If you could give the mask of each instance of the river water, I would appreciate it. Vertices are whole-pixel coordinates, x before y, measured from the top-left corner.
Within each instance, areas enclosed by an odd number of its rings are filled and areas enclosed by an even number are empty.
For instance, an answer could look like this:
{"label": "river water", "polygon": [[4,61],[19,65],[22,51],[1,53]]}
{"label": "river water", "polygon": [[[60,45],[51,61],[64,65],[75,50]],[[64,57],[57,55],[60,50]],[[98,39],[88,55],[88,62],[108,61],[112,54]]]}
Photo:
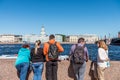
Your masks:
{"label": "river water", "polygon": [[[0,55],[13,55],[17,54],[22,45],[23,44],[0,44]],[[116,46],[111,45],[107,46],[109,47],[109,56],[110,60],[119,61],[120,61],[120,46]],[[97,52],[97,46],[94,44],[86,44],[87,48],[88,48],[90,60],[96,60]],[[72,45],[73,44],[62,44],[63,48],[64,48],[64,52],[60,54],[63,55],[68,55],[70,51],[70,49]],[[33,44],[30,45],[32,49],[34,46]]]}

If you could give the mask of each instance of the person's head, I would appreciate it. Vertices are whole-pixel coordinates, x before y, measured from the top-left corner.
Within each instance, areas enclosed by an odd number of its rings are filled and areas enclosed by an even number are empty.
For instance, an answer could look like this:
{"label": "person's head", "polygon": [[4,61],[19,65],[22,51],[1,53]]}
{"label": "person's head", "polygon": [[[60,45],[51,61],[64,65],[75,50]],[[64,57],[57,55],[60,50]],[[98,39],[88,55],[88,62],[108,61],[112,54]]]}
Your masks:
{"label": "person's head", "polygon": [[99,48],[99,41],[96,41],[95,43]]}
{"label": "person's head", "polygon": [[37,48],[39,48],[41,43],[40,39],[39,41],[38,39],[35,43],[35,53],[34,51],[35,55],[37,52]]}
{"label": "person's head", "polygon": [[24,44],[23,43],[22,48],[28,48],[29,50],[30,46],[29,44]]}
{"label": "person's head", "polygon": [[78,43],[80,43],[84,44],[85,43],[85,39],[83,38],[79,38],[78,41]]}
{"label": "person's head", "polygon": [[106,49],[104,50],[108,50],[108,48],[105,42],[103,41],[105,40],[100,40],[98,43],[98,47],[101,48]]}
{"label": "person's head", "polygon": [[38,46],[40,46],[41,42],[40,40],[37,40],[35,43],[36,48]]}
{"label": "person's head", "polygon": [[52,33],[49,37],[49,40],[54,39],[55,39],[55,37]]}

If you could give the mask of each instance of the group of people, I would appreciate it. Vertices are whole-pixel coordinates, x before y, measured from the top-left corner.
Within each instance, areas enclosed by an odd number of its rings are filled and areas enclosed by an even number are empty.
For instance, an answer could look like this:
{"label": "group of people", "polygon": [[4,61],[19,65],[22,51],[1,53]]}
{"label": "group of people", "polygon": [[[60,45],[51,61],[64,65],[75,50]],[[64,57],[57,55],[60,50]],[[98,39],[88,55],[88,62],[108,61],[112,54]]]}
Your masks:
{"label": "group of people", "polygon": [[[35,42],[35,46],[34,48],[30,50],[30,45],[28,44],[23,44],[22,48],[19,50],[18,55],[18,56],[15,62],[15,66],[17,70],[17,72],[19,76],[20,80],[26,80],[27,78],[28,72],[31,64],[33,71],[34,75],[33,80],[42,80],[42,74],[44,66],[44,62],[46,61],[46,80],[57,80],[57,76],[58,62],[58,55],[53,59],[54,58],[50,58],[50,54],[52,50],[52,48],[55,49],[54,47],[56,47],[57,54],[58,54],[64,51],[64,50],[60,43],[55,41],[55,37],[54,35],[50,35],[49,37],[49,41],[45,43],[44,42],[44,47],[42,48],[41,46],[40,48],[41,42],[42,41],[38,40]],[[56,55],[52,54],[51,55],[52,56],[54,57]]]}
{"label": "group of people", "polygon": [[[46,78],[46,80],[57,80],[58,61],[58,57],[60,53],[64,51],[64,50],[62,46],[59,42],[55,41],[55,37],[54,35],[50,35],[49,37],[49,41],[44,43],[43,48],[41,46],[40,48],[41,42],[42,41],[38,40],[35,42],[35,46],[34,48],[30,50],[30,45],[28,44],[23,44],[22,48],[19,50],[17,60],[16,58],[15,66],[17,70],[17,72],[19,76],[20,80],[27,80],[27,79],[28,72],[31,64],[33,72],[34,75],[33,80],[42,80],[42,74],[44,66],[44,62],[46,62],[45,68],[46,68],[45,74]],[[69,60],[73,67],[75,78],[75,80],[84,80],[85,70],[86,66],[86,62],[88,62],[89,58],[88,50],[86,46],[85,47],[85,42],[84,38],[79,38],[77,44],[72,45],[70,52]],[[97,66],[98,78],[100,80],[104,80],[104,70],[105,70],[107,66],[107,62],[109,61],[108,54],[108,48],[104,41],[103,40],[101,40],[97,42],[98,47],[98,51],[97,62],[98,68]]]}

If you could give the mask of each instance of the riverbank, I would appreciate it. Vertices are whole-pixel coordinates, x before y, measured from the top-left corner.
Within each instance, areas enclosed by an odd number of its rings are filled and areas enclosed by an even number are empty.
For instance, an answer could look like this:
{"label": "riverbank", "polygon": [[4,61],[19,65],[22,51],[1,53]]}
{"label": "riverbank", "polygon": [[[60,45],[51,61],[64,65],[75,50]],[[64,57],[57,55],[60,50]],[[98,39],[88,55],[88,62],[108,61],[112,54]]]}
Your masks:
{"label": "riverbank", "polygon": [[[15,67],[14,66],[15,59],[0,59],[0,65],[1,63],[0,68],[0,80],[19,80],[17,76]],[[120,62],[118,61],[111,61],[111,67],[107,69],[106,68],[105,75],[105,80],[120,80],[120,75],[119,77],[120,71]],[[69,61],[65,61],[67,60],[63,61],[62,61],[58,63],[58,80],[72,80],[74,79],[69,76],[72,75],[68,73]],[[85,80],[91,80],[91,76],[89,76],[89,73],[91,62],[90,60],[87,64],[85,78]],[[44,67],[43,76],[42,74],[43,80],[45,80],[45,69]],[[32,80],[33,74],[30,74],[29,80]]]}

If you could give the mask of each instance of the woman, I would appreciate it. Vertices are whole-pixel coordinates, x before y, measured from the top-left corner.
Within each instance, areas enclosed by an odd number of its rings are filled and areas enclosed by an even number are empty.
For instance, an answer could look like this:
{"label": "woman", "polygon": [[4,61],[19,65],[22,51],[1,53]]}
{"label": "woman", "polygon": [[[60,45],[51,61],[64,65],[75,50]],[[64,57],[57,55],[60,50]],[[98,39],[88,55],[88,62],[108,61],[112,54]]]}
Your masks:
{"label": "woman", "polygon": [[16,58],[15,66],[17,70],[18,75],[20,79],[21,80],[26,80],[27,75],[29,66],[30,58],[30,52],[29,48],[30,48],[29,44],[23,44],[22,48],[19,50],[17,60]]}
{"label": "woman", "polygon": [[34,47],[31,51],[31,58],[33,70],[34,76],[33,80],[42,80],[42,75],[44,64],[45,63],[43,63],[45,59],[43,58],[45,58],[43,52],[43,48],[40,48],[41,41],[39,40],[35,42],[35,49]]}
{"label": "woman", "polygon": [[109,61],[108,54],[108,48],[104,41],[102,40],[100,40],[97,45],[99,47],[98,50],[97,64],[98,65],[97,69],[98,75],[99,80],[104,80],[104,72],[107,66],[107,62]]}

